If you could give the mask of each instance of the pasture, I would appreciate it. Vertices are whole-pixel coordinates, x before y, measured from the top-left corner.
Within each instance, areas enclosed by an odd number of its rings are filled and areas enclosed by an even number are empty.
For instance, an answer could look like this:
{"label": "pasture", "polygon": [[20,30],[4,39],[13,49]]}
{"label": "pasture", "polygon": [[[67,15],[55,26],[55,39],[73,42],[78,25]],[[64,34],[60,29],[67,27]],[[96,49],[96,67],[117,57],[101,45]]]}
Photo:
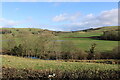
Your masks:
{"label": "pasture", "polygon": [[[118,46],[118,41],[102,40],[95,38],[90,38],[88,37],[93,37],[100,36],[104,33],[102,32],[108,30],[106,31],[116,30],[119,28],[115,26],[111,26],[113,27],[104,27],[100,29],[96,30],[85,31],[67,32],[58,32],[46,30],[30,28],[4,28],[2,29],[4,33],[0,34],[2,37],[1,41],[2,49],[4,53],[8,53],[8,55],[0,55],[0,59],[2,60],[3,78],[5,79],[9,79],[13,78],[19,80],[17,79],[25,78],[31,80],[35,79],[35,78],[39,80],[48,80],[48,75],[55,73],[56,75],[53,80],[57,77],[57,80],[67,80],[65,79],[74,80],[78,79],[81,80],[110,80],[110,79],[114,80],[118,80],[119,78],[120,67],[119,63],[120,61],[115,58],[118,54],[116,49],[115,48],[117,54],[113,55],[114,53],[112,52],[114,48]],[[86,60],[89,59],[89,53],[91,46],[94,42],[96,44],[95,51],[95,55],[93,58],[99,60]],[[27,58],[29,57],[37,57],[38,59]],[[106,52],[107,53],[102,53],[102,52]],[[78,38],[81,37],[83,38]]]}
{"label": "pasture", "polygon": [[2,57],[2,61],[3,65],[2,63],[3,66],[15,68],[20,69],[25,69],[23,68],[28,69],[33,69],[37,70],[35,69],[42,70],[47,70],[45,69],[50,70],[69,70],[67,71],[72,70],[72,71],[76,70],[88,70],[86,69],[90,70],[88,69],[94,70],[98,70],[96,69],[103,70],[117,70],[119,69],[118,64],[107,64],[95,63],[79,62],[67,62],[60,60],[41,60],[37,59],[25,58],[12,56],[4,55]]}
{"label": "pasture", "polygon": [[109,51],[113,49],[114,47],[118,46],[118,41],[113,41],[105,40],[101,40],[93,38],[64,38],[67,37],[90,37],[99,36],[103,34],[103,31],[107,31],[116,30],[119,28],[117,26],[114,26],[110,27],[102,27],[102,28],[97,30],[93,30],[86,32],[80,31],[72,33],[58,33],[59,39],[62,40],[69,41],[70,40],[74,42],[76,46],[82,49],[87,51],[87,49],[88,51],[92,43],[96,43],[97,45],[96,50],[100,52]]}
{"label": "pasture", "polygon": [[37,36],[41,35],[41,33],[45,33],[50,34],[48,33],[55,35],[56,38],[55,37],[55,41],[57,39],[58,40],[62,40],[67,42],[68,41],[72,41],[74,43],[73,46],[77,46],[79,48],[83,50],[88,51],[91,45],[91,44],[95,43],[97,44],[96,49],[96,51],[101,52],[107,51],[111,51],[114,48],[118,46],[118,41],[101,40],[100,40],[92,38],[64,38],[67,37],[90,37],[99,36],[103,34],[103,31],[117,30],[118,28],[117,26],[113,26],[111,27],[104,27],[100,29],[96,30],[92,30],[87,32],[80,31],[72,33],[71,32],[67,33],[63,33],[61,32],[57,33],[53,31],[44,30],[40,29],[28,28],[3,28],[3,30],[11,30],[12,32],[15,36],[13,38],[12,34],[3,34],[2,37],[3,45],[4,43],[3,47],[7,47],[7,41],[11,41],[11,43],[13,39],[14,39],[16,43],[20,43],[21,42],[21,38],[30,38],[28,37],[35,38]]}
{"label": "pasture", "polygon": [[53,73],[57,74],[56,75],[55,79],[56,77],[58,80],[62,79],[63,80],[68,79],[72,80],[79,79],[83,80],[85,79],[89,80],[90,79],[100,79],[104,80],[112,78],[112,80],[120,79],[119,78],[119,70],[120,72],[119,65],[117,64],[110,64],[96,63],[80,62],[65,62],[61,60],[44,60],[34,59],[18,57],[5,55],[1,55],[3,56],[0,56],[2,58],[3,74],[3,75],[5,79],[8,78],[8,79],[11,78],[28,78],[33,79],[37,78],[38,79],[42,78],[44,80],[46,77],[46,80],[48,75]]}

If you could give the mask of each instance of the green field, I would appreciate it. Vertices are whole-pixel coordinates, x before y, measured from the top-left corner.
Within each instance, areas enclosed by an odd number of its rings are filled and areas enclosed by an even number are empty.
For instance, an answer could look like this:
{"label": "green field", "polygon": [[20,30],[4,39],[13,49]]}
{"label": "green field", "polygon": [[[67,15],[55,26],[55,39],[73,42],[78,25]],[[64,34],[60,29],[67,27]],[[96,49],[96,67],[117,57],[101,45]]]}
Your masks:
{"label": "green field", "polygon": [[[99,36],[104,33],[103,32],[103,31],[107,31],[119,29],[118,28],[117,26],[113,26],[111,27],[104,27],[98,30],[94,30],[86,32],[81,31],[72,33],[55,33],[56,36],[57,34],[56,38],[57,36],[59,40],[65,40],[67,43],[67,41],[71,41],[75,44],[74,45],[82,49],[83,50],[84,50],[88,51],[91,45],[91,44],[95,43],[97,44],[96,49],[96,50],[100,52],[109,51],[116,47],[117,45],[118,47],[118,41],[101,40],[100,40],[88,38],[64,38],[67,37],[86,37]],[[3,30],[11,30],[13,34],[14,33],[16,36],[15,38],[14,36],[14,41],[15,39],[16,43],[19,43],[21,40],[20,36],[25,38],[25,37],[29,36],[33,38],[34,38],[38,35],[41,35],[39,34],[34,34],[33,36],[32,32],[37,33],[39,31],[47,32],[47,29],[46,31],[41,29],[37,29],[31,28],[32,29],[28,28],[15,28],[17,29],[13,28],[3,28]],[[12,35],[10,34],[5,34],[1,36],[3,37],[2,40],[4,45],[3,46],[3,47],[7,47],[7,45],[6,44],[8,39],[11,40],[13,39]],[[53,33],[51,32],[53,31],[49,32],[47,33]],[[22,34],[20,33],[21,31],[22,33]],[[18,30],[20,31],[17,31]]]}
{"label": "green field", "polygon": [[79,62],[66,62],[58,60],[59,61],[53,60],[44,60],[34,59],[26,58],[11,56],[3,55],[2,58],[2,63],[3,63],[2,65],[6,67],[10,67],[20,69],[25,69],[23,68],[28,69],[47,70],[68,70],[66,71],[73,70],[71,71],[76,70],[90,70],[88,69],[94,70],[98,70],[96,69],[101,70],[119,70],[119,66],[116,64],[107,64],[95,63]]}
{"label": "green field", "polygon": [[[84,31],[71,32],[67,33],[63,32],[57,32],[46,30],[30,28],[4,28],[1,30],[7,30],[12,32],[10,33],[0,34],[1,37],[2,35],[2,46],[3,52],[6,52],[12,50],[17,46],[20,44],[24,45],[19,49],[23,50],[23,55],[18,55],[14,56],[6,55],[0,55],[0,57],[2,60],[3,75],[4,79],[15,78],[29,78],[27,79],[34,78],[39,78],[38,80],[42,80],[41,78],[47,78],[46,80],[48,79],[48,75],[52,73],[56,73],[56,78],[61,78],[57,80],[64,80],[64,78],[69,78],[72,80],[78,78],[76,79],[85,80],[94,80],[98,79],[103,80],[111,80],[109,79],[115,80],[119,79],[118,73],[120,72],[119,66],[119,60],[111,59],[104,59],[99,58],[99,54],[97,59],[102,59],[100,60],[77,60],[77,58],[68,60],[61,59],[55,60],[51,60],[50,57],[55,57],[56,53],[57,53],[58,57],[62,57],[61,56],[65,50],[69,53],[68,55],[72,54],[71,53],[75,53],[75,50],[80,49],[82,50],[78,56],[83,56],[88,54],[86,52],[90,50],[91,44],[95,43],[97,44],[95,49],[96,53],[99,52],[104,52],[109,53],[110,50],[112,55],[112,49],[118,46],[118,41],[101,40],[92,38],[64,38],[67,37],[88,37],[99,36],[103,34],[103,31],[108,31],[115,30],[119,27],[114,26],[110,27],[104,27],[98,30],[91,30],[86,32]],[[36,56],[37,56],[40,55],[39,59],[25,58],[29,56],[31,57]],[[21,54],[18,48],[16,48],[16,50],[18,49],[18,53]],[[63,52],[58,50],[63,48]],[[56,52],[52,52],[51,50],[56,51]],[[67,43],[67,46],[63,45]],[[104,56],[107,57],[108,54]],[[72,51],[70,52],[69,51],[70,49]],[[53,43],[57,43],[57,45],[55,44]],[[47,55],[45,53],[46,50]],[[79,54],[79,52],[77,53],[75,54]],[[48,52],[47,51],[50,51],[50,53]],[[75,48],[75,49],[72,48],[76,47]],[[63,44],[61,43],[64,42]],[[38,50],[37,52],[35,51]],[[82,51],[87,51],[85,52]],[[58,55],[61,54],[60,56]],[[85,58],[80,58],[83,59]]]}
{"label": "green field", "polygon": [[96,63],[80,62],[65,62],[61,60],[44,60],[34,59],[18,57],[5,55],[1,55],[0,58],[2,58],[3,74],[4,79],[9,79],[13,78],[17,80],[21,78],[24,79],[31,79],[44,80],[48,80],[48,75],[51,74],[55,73],[57,75],[54,78],[58,80],[65,80],[69,78],[70,80],[74,80],[78,79],[83,80],[93,80],[91,79],[98,80],[96,79],[104,80],[108,79],[109,80],[112,78],[112,80],[118,80],[119,78],[119,70],[120,72],[119,65],[117,64],[110,64]]}
{"label": "green field", "polygon": [[87,32],[79,31],[81,32],[69,33],[62,33],[58,34],[60,38],[60,40],[67,40],[65,41],[69,40],[73,41],[75,44],[76,45],[82,49],[85,50],[89,50],[90,47],[92,43],[96,43],[97,45],[96,50],[101,52],[104,51],[109,51],[113,49],[114,47],[118,46],[118,41],[114,41],[104,40],[99,40],[88,38],[63,38],[66,37],[86,37],[99,36],[103,34],[103,31],[109,31],[118,29],[118,27],[117,26],[114,26],[110,27],[102,27],[101,29],[97,30],[92,30]]}

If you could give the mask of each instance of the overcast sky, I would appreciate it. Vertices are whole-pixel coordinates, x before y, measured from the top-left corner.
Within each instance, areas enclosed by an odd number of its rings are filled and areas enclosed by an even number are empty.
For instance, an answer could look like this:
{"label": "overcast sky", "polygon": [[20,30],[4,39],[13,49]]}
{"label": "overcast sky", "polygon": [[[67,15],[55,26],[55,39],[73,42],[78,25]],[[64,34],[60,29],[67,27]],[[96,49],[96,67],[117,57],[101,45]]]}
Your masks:
{"label": "overcast sky", "polygon": [[26,28],[30,27],[54,30],[59,31],[69,31],[80,30],[93,27],[111,26],[119,24],[118,23],[118,3],[116,2],[3,2],[2,5],[2,16],[0,19],[0,26],[3,27],[9,27],[22,28]]}

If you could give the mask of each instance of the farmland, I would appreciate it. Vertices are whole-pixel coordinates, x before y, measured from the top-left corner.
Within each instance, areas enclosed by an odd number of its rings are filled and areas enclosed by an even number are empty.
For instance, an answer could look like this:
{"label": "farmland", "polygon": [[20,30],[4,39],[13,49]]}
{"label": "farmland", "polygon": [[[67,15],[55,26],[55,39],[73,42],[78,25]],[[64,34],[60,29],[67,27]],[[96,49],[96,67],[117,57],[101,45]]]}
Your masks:
{"label": "farmland", "polygon": [[[109,51],[111,50],[118,45],[118,41],[101,40],[100,40],[89,38],[64,38],[67,37],[86,37],[99,36],[104,32],[102,31],[106,31],[117,30],[119,28],[115,26],[111,26],[113,27],[104,27],[98,30],[88,31],[90,32],[85,32],[81,31],[72,33],[55,33],[53,32],[53,34],[55,34],[57,38],[57,40],[65,40],[67,43],[67,41],[71,41],[75,44],[74,45],[84,50],[89,50],[90,47],[92,43],[96,43],[97,45],[96,50],[101,52],[102,51]],[[39,31],[40,32],[46,32],[47,34],[47,31],[43,31],[42,29],[37,29],[21,28],[16,29],[8,28],[9,29],[5,28],[5,30],[11,30],[14,35],[15,33],[16,37],[13,38],[16,40],[16,44],[17,43],[21,41],[21,38],[18,37],[22,36],[20,37],[24,37],[29,36],[34,38],[35,37],[38,35],[40,35]],[[6,41],[5,41],[8,36],[9,40],[11,39],[12,41],[11,37],[12,38],[14,37],[10,34],[6,34],[2,36],[2,40],[4,45],[3,44],[3,48],[5,45],[5,47],[7,46]],[[48,32],[48,34],[51,33],[52,33],[52,32]],[[22,34],[20,35],[20,32],[24,34]],[[31,34],[33,33],[36,35]],[[3,29],[4,31],[4,28]]]}
{"label": "farmland", "polygon": [[[48,75],[52,73],[55,73],[57,77],[55,78],[62,78],[63,76],[66,77],[68,76],[68,78],[73,77],[74,80],[76,76],[76,80],[79,76],[79,78],[84,80],[85,76],[87,80],[94,78],[92,79],[98,78],[99,80],[100,76],[102,80],[103,78],[103,80],[112,78],[112,80],[115,80],[119,78],[119,76],[118,75],[120,70],[119,69],[119,65],[117,64],[108,64],[96,63],[80,62],[67,62],[60,60],[43,60],[35,59],[25,58],[12,56],[2,55],[4,56],[0,56],[2,57],[3,69],[4,70],[6,71],[3,71],[3,76],[5,76],[5,78],[18,78],[22,77],[24,78],[28,78],[28,75],[30,75],[30,70],[32,74],[33,73],[34,74],[30,76],[32,77],[33,75],[35,79],[36,78],[42,74],[46,75],[44,76],[46,79]],[[4,73],[7,72],[6,69],[11,70],[12,70],[11,73]],[[29,70],[28,71],[28,72],[25,71]],[[7,74],[7,76],[4,75]],[[13,73],[12,75],[10,74]],[[20,74],[15,74],[18,73]],[[102,73],[104,74],[99,74]],[[43,75],[41,76],[43,77]],[[74,77],[73,75],[74,75],[75,75]],[[28,74],[25,74],[26,73]]]}
{"label": "farmland", "polygon": [[[2,35],[2,49],[3,53],[11,54],[19,56],[30,56],[39,58],[44,59],[66,59],[64,58],[71,59],[86,59],[89,54],[93,44],[95,44],[95,49],[93,49],[94,52],[97,57],[96,58],[96,59],[100,59],[107,58],[105,59],[112,58],[116,58],[112,56],[118,48],[118,41],[110,40],[103,40],[96,37],[99,37],[104,34],[102,33],[105,32],[118,31],[118,27],[116,26],[111,26],[109,27],[103,27],[98,29],[94,29],[79,31],[66,32],[54,31],[44,30],[40,29],[28,28],[5,28],[1,29],[2,31],[0,35]],[[111,34],[107,37],[112,36],[112,34]],[[106,55],[108,56],[104,56],[104,54]],[[75,54],[76,56],[73,55]],[[116,33],[115,35],[117,35]],[[67,54],[67,58],[66,56]],[[70,55],[72,56],[69,56]]]}
{"label": "farmland", "polygon": [[[119,62],[118,41],[110,40],[102,40],[98,38],[91,38],[94,37],[100,37],[103,33],[105,31],[114,31],[118,30],[118,26],[112,26],[108,27],[103,27],[99,29],[95,29],[82,31],[68,32],[52,31],[40,29],[30,28],[5,28],[1,29],[2,43],[2,49],[1,53],[4,55],[0,55],[2,62],[3,75],[4,79],[17,78],[28,78],[30,79],[37,78],[41,80],[48,79],[47,75],[55,73],[57,79],[59,78],[60,80],[64,78],[66,79],[68,78],[72,80],[75,79],[88,80],[92,79],[109,80],[112,78],[112,80],[116,80],[119,79],[119,73],[120,71],[119,66],[120,60]],[[9,74],[12,73],[14,74]]]}
{"label": "farmland", "polygon": [[104,40],[100,40],[89,38],[64,38],[67,37],[87,37],[98,36],[102,35],[103,31],[107,31],[116,30],[119,28],[117,26],[113,26],[111,27],[104,27],[100,29],[96,30],[93,30],[86,32],[81,31],[72,33],[61,33],[57,35],[59,35],[61,40],[72,40],[75,44],[77,46],[84,50],[88,50],[89,49],[91,44],[94,43],[98,44],[97,45],[96,50],[99,51],[109,51],[113,49],[114,46],[115,48],[117,44],[118,46],[118,41],[112,41],[106,40],[108,41]]}

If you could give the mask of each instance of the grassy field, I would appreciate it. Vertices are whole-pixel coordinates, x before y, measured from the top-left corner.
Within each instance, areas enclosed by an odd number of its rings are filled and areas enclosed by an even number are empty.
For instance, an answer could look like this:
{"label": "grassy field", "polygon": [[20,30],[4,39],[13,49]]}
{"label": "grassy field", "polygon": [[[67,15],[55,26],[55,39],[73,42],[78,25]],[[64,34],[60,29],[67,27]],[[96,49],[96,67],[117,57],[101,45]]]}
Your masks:
{"label": "grassy field", "polygon": [[[119,70],[120,65],[118,64],[112,64],[112,63],[120,60],[79,60],[75,61],[57,60],[49,60],[35,59],[19,57],[7,55],[0,55],[0,57],[2,60],[2,62],[3,76],[5,80],[8,79],[13,78],[17,80],[19,80],[16,78],[26,78],[30,80],[32,80],[35,78],[39,78],[36,80],[46,80],[43,78],[47,78],[45,79],[48,80],[48,75],[54,73],[56,74],[56,78],[60,78],[56,80],[66,80],[64,79],[75,80],[77,79],[82,80],[112,80],[117,80],[119,79],[119,75],[120,69]],[[76,46],[81,49],[87,51],[90,49],[91,45],[91,44],[96,43],[97,45],[95,49],[96,52],[101,52],[110,51],[117,46],[118,46],[118,41],[99,40],[98,39],[86,38],[64,38],[67,37],[85,37],[100,36],[103,32],[107,30],[107,31],[116,29],[118,28],[114,26],[112,27],[104,27],[98,30],[94,30],[86,32],[82,31],[71,33],[61,33],[63,32],[58,33],[50,31],[48,31],[40,29],[20,28],[5,28],[2,30],[11,30],[12,32],[13,33],[6,34],[0,34],[1,35],[2,35],[2,47],[8,49],[8,44],[10,48],[11,47],[15,44],[23,43],[21,39],[27,38],[29,39],[26,39],[29,44],[29,40],[30,42],[29,46],[33,46],[33,43],[31,44],[34,40],[31,39],[38,38],[38,36],[43,34],[43,33],[47,34],[51,33],[53,37],[58,37],[54,39],[56,39],[59,41],[69,42],[70,41],[74,43],[75,44],[69,44]],[[38,42],[36,41],[35,41],[36,43]],[[108,63],[110,64],[105,64]]]}
{"label": "grassy field", "polygon": [[66,37],[86,37],[99,36],[103,34],[103,31],[117,30],[119,28],[117,26],[114,26],[110,27],[102,27],[101,29],[97,30],[92,30],[87,32],[79,31],[81,32],[69,33],[61,33],[57,35],[60,37],[60,40],[66,40],[66,41],[70,40],[74,42],[75,44],[75,45],[84,50],[89,50],[90,47],[92,43],[96,43],[97,45],[96,50],[101,52],[102,51],[109,51],[113,49],[114,47],[118,46],[118,41],[114,41],[104,40],[100,40],[89,38],[63,38]]}
{"label": "grassy field", "polygon": [[[84,50],[88,51],[90,48],[91,44],[95,43],[97,44],[96,49],[96,51],[102,52],[106,51],[110,51],[111,50],[117,46],[118,46],[118,41],[101,40],[100,40],[88,38],[64,38],[67,37],[86,37],[99,36],[104,33],[103,32],[103,31],[107,31],[114,30],[118,29],[118,27],[114,26],[111,27],[102,27],[101,29],[97,30],[93,30],[86,32],[81,31],[72,33],[56,33],[56,34],[59,39],[60,40],[71,41],[75,44],[74,45],[82,49],[83,50]],[[45,32],[45,30],[39,29],[22,28],[20,28],[16,29],[18,28],[15,29],[13,28],[3,28],[3,30],[11,30],[13,34],[14,33],[15,35],[19,35],[13,38],[16,40],[16,42],[20,42],[22,40],[18,37],[20,36],[25,37],[29,35],[30,36],[33,38],[38,35],[41,35],[39,34],[32,34],[32,32],[37,33],[38,31],[42,31]],[[2,35],[3,38],[2,39],[4,46],[3,44],[3,48],[5,46],[6,48],[6,44],[8,39],[11,40],[12,40],[13,37],[12,36],[11,34],[6,34]],[[22,35],[19,34],[22,32]]]}
{"label": "grassy field", "polygon": [[72,71],[75,70],[90,70],[88,69],[94,70],[98,70],[96,69],[101,70],[119,70],[119,66],[116,64],[108,64],[94,63],[78,62],[68,62],[53,60],[44,60],[34,59],[26,58],[11,56],[3,55],[2,57],[2,61],[3,65],[2,63],[3,66],[15,68],[22,69],[26,68],[27,69],[33,69],[37,70],[35,69],[44,70],[46,69],[51,70],[69,70],[67,71],[72,70]]}
{"label": "grassy field", "polygon": [[60,80],[67,80],[65,79],[74,80],[78,79],[83,80],[101,80],[118,80],[119,78],[119,70],[120,72],[119,65],[117,64],[110,64],[96,63],[80,62],[66,62],[59,60],[44,60],[34,59],[18,57],[5,55],[1,55],[0,58],[2,58],[3,74],[4,79],[9,79],[13,78],[17,80],[21,78],[24,79],[26,79],[25,78],[30,80],[38,78],[36,79],[39,80],[48,80],[48,75],[51,74],[55,73],[56,74],[55,79]]}

